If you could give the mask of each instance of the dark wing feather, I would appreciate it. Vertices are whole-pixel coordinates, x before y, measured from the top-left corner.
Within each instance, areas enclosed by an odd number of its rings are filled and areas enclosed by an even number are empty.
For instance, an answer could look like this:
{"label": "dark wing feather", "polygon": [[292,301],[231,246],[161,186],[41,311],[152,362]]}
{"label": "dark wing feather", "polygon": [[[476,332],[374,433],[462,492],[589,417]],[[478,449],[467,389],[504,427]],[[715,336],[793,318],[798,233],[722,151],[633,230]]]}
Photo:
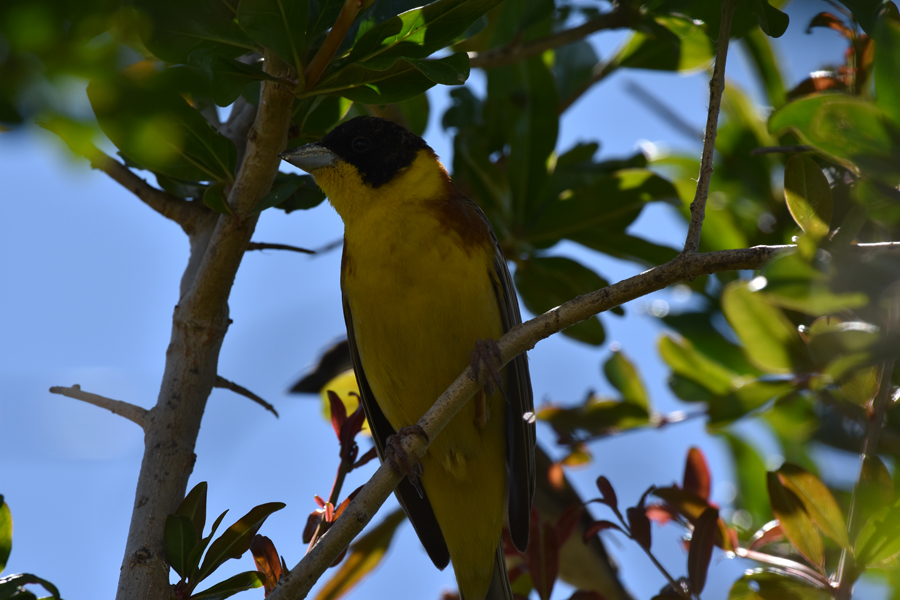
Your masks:
{"label": "dark wing feather", "polygon": [[[528,544],[531,506],[535,490],[535,464],[534,459],[535,437],[535,426],[533,418],[525,419],[525,413],[533,413],[533,398],[527,356],[523,353],[512,360],[506,367],[507,377],[506,395],[508,400],[506,415],[506,444],[508,483],[508,519],[511,538],[515,546],[520,552],[524,552]],[[503,321],[504,333],[522,322],[516,294],[508,267],[500,245],[486,216],[475,203],[469,200],[490,231],[494,247],[495,292]]]}
{"label": "dark wing feather", "polygon": [[[434,514],[426,493],[420,497],[417,491],[405,476],[395,490],[395,495],[406,513],[427,553],[437,568],[443,569],[448,565],[450,558],[448,550],[439,525]],[[379,407],[366,378],[355,340],[351,311],[346,296],[343,296],[343,307],[350,351],[362,403],[370,428],[379,458],[384,461],[384,445],[387,438],[396,433]]]}

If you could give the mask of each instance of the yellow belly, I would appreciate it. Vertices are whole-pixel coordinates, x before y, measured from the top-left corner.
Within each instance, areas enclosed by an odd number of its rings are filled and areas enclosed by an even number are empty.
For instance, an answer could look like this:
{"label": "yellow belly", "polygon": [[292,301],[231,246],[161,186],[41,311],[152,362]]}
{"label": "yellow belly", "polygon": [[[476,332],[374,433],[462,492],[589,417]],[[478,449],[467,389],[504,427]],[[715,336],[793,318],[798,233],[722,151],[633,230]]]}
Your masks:
{"label": "yellow belly", "polygon": [[[460,239],[420,206],[406,206],[401,219],[419,225],[415,231],[404,231],[402,222],[381,219],[377,227],[347,227],[342,285],[352,311],[355,338],[365,374],[379,407],[395,430],[416,423],[446,388],[467,367],[477,339],[498,338],[503,334],[501,317],[492,283],[492,248],[461,245]],[[494,556],[501,532],[506,484],[504,402],[499,393],[485,401],[488,419],[483,428],[476,425],[476,402],[469,402],[432,443],[423,461],[424,473],[422,481],[444,535],[462,592],[468,598],[483,598],[490,581]]]}

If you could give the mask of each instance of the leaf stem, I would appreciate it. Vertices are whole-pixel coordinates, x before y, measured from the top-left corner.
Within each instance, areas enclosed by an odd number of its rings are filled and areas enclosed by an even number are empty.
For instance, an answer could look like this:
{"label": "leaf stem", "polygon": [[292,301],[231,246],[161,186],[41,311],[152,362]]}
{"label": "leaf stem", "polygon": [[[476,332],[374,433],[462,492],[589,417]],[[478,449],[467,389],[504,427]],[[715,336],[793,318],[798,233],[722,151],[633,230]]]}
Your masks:
{"label": "leaf stem", "polygon": [[304,92],[313,89],[336,54],[354,21],[362,5],[362,0],[346,0],[335,22],[322,45],[305,70],[305,79]]}

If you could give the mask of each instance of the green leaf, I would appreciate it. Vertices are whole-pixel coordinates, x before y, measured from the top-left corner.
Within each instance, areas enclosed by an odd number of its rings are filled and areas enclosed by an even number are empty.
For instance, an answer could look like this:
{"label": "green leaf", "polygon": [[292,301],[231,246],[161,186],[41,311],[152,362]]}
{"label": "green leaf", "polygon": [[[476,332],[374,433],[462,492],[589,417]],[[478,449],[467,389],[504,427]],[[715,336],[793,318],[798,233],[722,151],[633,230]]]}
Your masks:
{"label": "green leaf", "polygon": [[890,18],[880,18],[875,25],[875,35],[876,59],[874,65],[876,105],[888,115],[895,124],[900,124],[900,23]]}
{"label": "green leaf", "polygon": [[691,538],[688,557],[688,579],[690,583],[690,589],[695,595],[699,596],[705,586],[707,574],[718,529],[719,509],[709,507],[698,518]]}
{"label": "green leaf", "polygon": [[638,237],[619,232],[607,230],[604,226],[590,229],[586,229],[570,235],[569,239],[586,247],[623,260],[628,260],[648,267],[661,265],[673,259],[678,255],[678,251],[672,248],[656,244]]}
{"label": "green leaf", "polygon": [[189,55],[195,50],[204,49],[232,58],[259,49],[235,21],[237,2],[233,0],[202,0],[187,2],[176,0],[135,0],[134,5],[149,18],[149,26],[140,28],[144,45],[156,56],[171,63],[187,63]]}
{"label": "green leaf", "polygon": [[760,27],[765,34],[773,38],[777,38],[784,34],[789,24],[789,16],[769,4],[767,0],[748,0],[750,10],[756,17]]}
{"label": "green leaf", "polygon": [[558,100],[555,84],[550,70],[540,57],[534,57],[514,66],[490,71],[488,77],[488,98],[498,98],[502,105],[490,103],[492,110],[504,110],[501,122],[504,126],[509,148],[507,175],[512,193],[514,222],[519,223],[528,218],[541,199],[547,176],[547,164],[556,144],[559,123],[556,111]]}
{"label": "green leaf", "polygon": [[336,20],[344,4],[344,0],[317,0],[313,5],[319,9],[314,17],[309,20],[310,24],[307,39],[312,51],[321,36],[322,36],[329,30]]}
{"label": "green leaf", "polygon": [[4,570],[11,552],[12,544],[12,535],[13,523],[10,510],[2,495],[0,495],[0,573]]}
{"label": "green leaf", "polygon": [[240,573],[212,586],[205,591],[199,592],[190,596],[190,600],[222,600],[240,592],[255,588],[262,587],[266,578],[264,574],[256,571],[248,571]]}
{"label": "green leaf", "polygon": [[[51,593],[52,597],[57,600],[61,600],[58,589],[51,583],[34,575],[25,573],[20,573],[0,578],[0,598],[14,600],[30,600],[36,597],[29,592],[18,593],[21,586],[32,584],[37,584],[42,586]],[[40,600],[48,600],[43,598]]]}
{"label": "green leaf", "polygon": [[813,587],[808,585],[792,577],[778,573],[756,570],[748,573],[733,584],[728,596],[728,600],[833,600],[832,590]]}
{"label": "green leaf", "polygon": [[785,535],[797,551],[815,566],[822,567],[824,560],[824,551],[821,538],[812,521],[805,510],[802,502],[795,493],[785,487],[781,482],[776,472],[768,472],[767,477],[767,484],[772,510],[779,522]]}
{"label": "green leaf", "polygon": [[228,195],[225,190],[226,186],[225,182],[218,182],[209,186],[205,191],[203,197],[204,204],[212,210],[221,214],[232,215],[231,207],[228,203]]}
{"label": "green leaf", "polygon": [[764,87],[771,107],[779,107],[784,104],[786,96],[784,77],[781,70],[780,61],[776,58],[771,43],[766,35],[760,29],[754,28],[742,39],[744,49],[746,49],[748,57],[751,61]]}
{"label": "green leaf", "polygon": [[841,0],[841,3],[849,9],[852,13],[854,18],[866,34],[873,36],[877,31],[876,25],[878,16],[887,3],[882,0]]}
{"label": "green leaf", "polygon": [[717,396],[723,396],[731,392],[739,381],[739,376],[727,368],[699,352],[689,340],[683,338],[679,340],[666,334],[659,339],[658,348],[661,357],[675,373],[702,386]]}
{"label": "green leaf", "polygon": [[896,145],[897,129],[890,121],[889,116],[873,103],[858,97],[842,94],[821,93],[809,95],[791,102],[772,113],[768,126],[771,133],[779,135],[789,129],[796,131],[803,139],[837,160],[851,161],[862,168],[887,177],[896,172],[898,161]]}
{"label": "green leaf", "polygon": [[648,202],[677,199],[677,192],[670,182],[647,169],[623,169],[599,180],[589,187],[573,190],[550,204],[545,211],[531,222],[527,235],[528,242],[543,243],[555,242],[563,238],[575,238],[588,231],[596,232],[598,228],[615,232],[622,230],[634,221]]}
{"label": "green leaf", "polygon": [[883,508],[892,504],[894,500],[894,490],[893,481],[890,473],[878,455],[865,455],[860,475],[860,485],[858,489],[857,504],[854,510],[859,510],[860,521],[864,523],[872,515]]}
{"label": "green leaf", "polygon": [[735,281],[727,286],[722,295],[723,311],[729,323],[743,343],[749,360],[760,369],[774,373],[789,373],[801,363],[805,351],[801,346],[801,341],[796,329],[780,310],[770,304],[763,294],[751,291],[746,281]]}
{"label": "green leaf", "polygon": [[191,54],[189,61],[203,70],[210,83],[210,92],[215,103],[220,106],[229,106],[240,96],[248,83],[255,81],[279,81],[263,71],[261,64],[248,64],[204,50],[197,50]]}
{"label": "green leaf", "polygon": [[840,508],[828,489],[818,478],[796,465],[785,463],[777,471],[779,479],[783,485],[800,499],[806,512],[824,535],[830,538],[843,548],[850,549],[850,542],[847,534],[845,522]]}
{"label": "green leaf", "polygon": [[591,436],[607,435],[613,432],[619,432],[645,426],[649,423],[649,414],[647,410],[636,404],[606,399],[592,395],[584,405],[571,408],[563,408],[553,405],[542,408],[537,415],[538,419],[549,423],[557,433],[571,435],[576,433],[585,432]]}
{"label": "green leaf", "polygon": [[406,518],[405,513],[400,509],[396,509],[382,520],[378,525],[359,538],[350,548],[346,558],[333,576],[321,589],[315,600],[336,600],[344,595],[367,575],[378,568],[384,557],[398,527]]}
{"label": "green leaf", "polygon": [[209,536],[202,538],[198,544],[191,551],[188,556],[186,567],[189,574],[187,579],[190,581],[192,590],[199,583],[198,574],[201,559],[228,510],[224,510],[213,523]]}
{"label": "green leaf", "polygon": [[857,564],[863,565],[867,568],[884,568],[892,565],[900,554],[900,501],[896,501],[893,505],[883,508],[875,513],[862,527],[855,541],[854,552]]}
{"label": "green leaf", "polygon": [[164,528],[164,543],[167,562],[183,580],[188,576],[187,558],[196,545],[198,540],[192,521],[188,516],[173,514],[167,516]]}
{"label": "green leaf", "polygon": [[417,135],[423,136],[428,124],[429,114],[429,103],[427,95],[423,94],[400,102],[394,105],[397,109],[402,117],[404,125],[411,131]]}
{"label": "green leaf", "polygon": [[639,406],[649,413],[649,400],[645,389],[635,366],[619,351],[614,351],[612,355],[604,365],[604,372],[611,385],[617,389],[623,396],[625,402]]}
{"label": "green leaf", "polygon": [[96,133],[96,127],[92,127],[82,122],[60,116],[56,116],[48,119],[39,119],[35,122],[41,127],[59,136],[66,144],[74,154],[85,157],[91,160],[98,158],[98,150],[94,144],[94,138]]}
{"label": "green leaf", "polygon": [[[539,315],[575,297],[607,286],[608,282],[593,271],[571,259],[562,257],[540,257],[534,256],[519,265],[515,272],[515,281],[516,287],[527,309],[534,314]],[[599,319],[596,315],[565,330],[563,334],[588,344],[601,345],[605,338],[605,332]]]}
{"label": "green leaf", "polygon": [[844,397],[852,402],[861,406],[867,405],[874,397],[877,392],[878,378],[879,370],[877,366],[871,366],[862,368],[851,370],[849,374],[842,379],[840,383],[840,390]]}
{"label": "green leaf", "polygon": [[256,214],[271,207],[277,207],[289,213],[295,210],[304,210],[317,206],[325,199],[325,195],[316,184],[312,176],[291,174],[279,173],[271,190],[249,214]]}
{"label": "green leaf", "polygon": [[776,258],[763,269],[762,274],[766,281],[765,290],[766,296],[773,304],[788,309],[802,312],[814,316],[830,315],[848,309],[861,308],[869,302],[865,294],[858,292],[851,292],[836,294],[829,289],[829,277],[807,261],[801,253],[797,252]]}
{"label": "green leaf", "polygon": [[714,56],[714,48],[703,27],[690,19],[672,16],[663,16],[644,23],[641,31],[635,31],[614,59],[622,67],[670,71],[688,71],[707,67]]}
{"label": "green leaf", "polygon": [[253,537],[268,517],[273,513],[285,507],[285,503],[273,502],[256,506],[229,528],[217,539],[211,544],[200,568],[195,584],[207,577],[228,559],[239,558],[248,550]]}
{"label": "green leaf", "polygon": [[402,101],[423,93],[438,83],[449,85],[459,85],[465,82],[469,73],[469,59],[466,53],[456,53],[445,58],[424,60],[400,59],[387,68],[381,69],[373,69],[364,64],[355,64],[341,70],[336,77],[324,81],[317,86],[317,93],[335,94],[363,104],[383,104]]}
{"label": "green leaf", "polygon": [[408,11],[387,20],[365,32],[355,43],[345,63],[351,64],[369,60],[375,69],[376,62],[383,70],[399,59],[421,59],[448,45],[467,30],[469,26],[489,10],[498,4],[501,0],[439,0],[425,6]]}
{"label": "green leaf", "polygon": [[709,407],[709,428],[721,428],[770,402],[779,398],[793,391],[794,387],[792,383],[783,381],[761,381],[757,380],[740,386],[726,396],[711,401]]}
{"label": "green leaf", "polygon": [[191,520],[197,540],[202,539],[206,520],[207,494],[208,486],[206,481],[197,484],[190,490],[173,514],[186,516]]}
{"label": "green leaf", "polygon": [[799,154],[791,157],[785,166],[784,179],[784,190],[787,206],[794,220],[802,230],[817,240],[826,236],[830,229],[833,202],[831,189],[826,177],[816,162],[807,156]]}
{"label": "green leaf", "polygon": [[592,45],[583,39],[554,50],[552,70],[556,81],[559,97],[563,99],[573,98],[583,89],[587,86],[599,61],[598,57]]}
{"label": "green leaf", "polygon": [[240,0],[237,16],[239,24],[249,37],[262,46],[270,48],[283,60],[293,67],[298,74],[303,72],[302,56],[305,43],[309,14],[309,0]]}
{"label": "green leaf", "polygon": [[203,116],[176,92],[163,86],[158,78],[151,78],[140,83],[121,77],[113,81],[94,80],[87,87],[88,96],[102,130],[123,154],[143,167],[177,179],[192,181],[215,181],[232,182],[236,160],[236,150],[234,144],[211,127]]}

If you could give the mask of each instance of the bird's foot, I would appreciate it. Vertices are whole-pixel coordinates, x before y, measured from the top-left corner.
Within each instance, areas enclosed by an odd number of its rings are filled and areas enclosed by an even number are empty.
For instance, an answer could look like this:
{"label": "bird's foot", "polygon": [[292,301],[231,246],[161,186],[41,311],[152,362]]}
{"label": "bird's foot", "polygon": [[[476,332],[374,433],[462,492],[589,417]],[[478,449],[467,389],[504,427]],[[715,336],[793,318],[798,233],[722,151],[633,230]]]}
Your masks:
{"label": "bird's foot", "polygon": [[[494,392],[494,384],[496,384],[504,396],[502,380],[499,370],[499,366],[502,360],[501,352],[496,340],[489,338],[482,340],[476,340],[476,346],[471,355],[471,364],[475,378],[480,379],[482,369],[487,370],[487,376],[485,387],[488,396],[493,396]],[[483,396],[478,397],[483,401]]]}
{"label": "bird's foot", "polygon": [[423,468],[421,462],[412,462],[402,445],[402,438],[409,435],[420,435],[428,443],[431,439],[422,427],[417,424],[401,428],[395,435],[388,436],[385,446],[385,459],[394,470],[406,476],[422,498],[424,494],[419,478],[423,473]]}

